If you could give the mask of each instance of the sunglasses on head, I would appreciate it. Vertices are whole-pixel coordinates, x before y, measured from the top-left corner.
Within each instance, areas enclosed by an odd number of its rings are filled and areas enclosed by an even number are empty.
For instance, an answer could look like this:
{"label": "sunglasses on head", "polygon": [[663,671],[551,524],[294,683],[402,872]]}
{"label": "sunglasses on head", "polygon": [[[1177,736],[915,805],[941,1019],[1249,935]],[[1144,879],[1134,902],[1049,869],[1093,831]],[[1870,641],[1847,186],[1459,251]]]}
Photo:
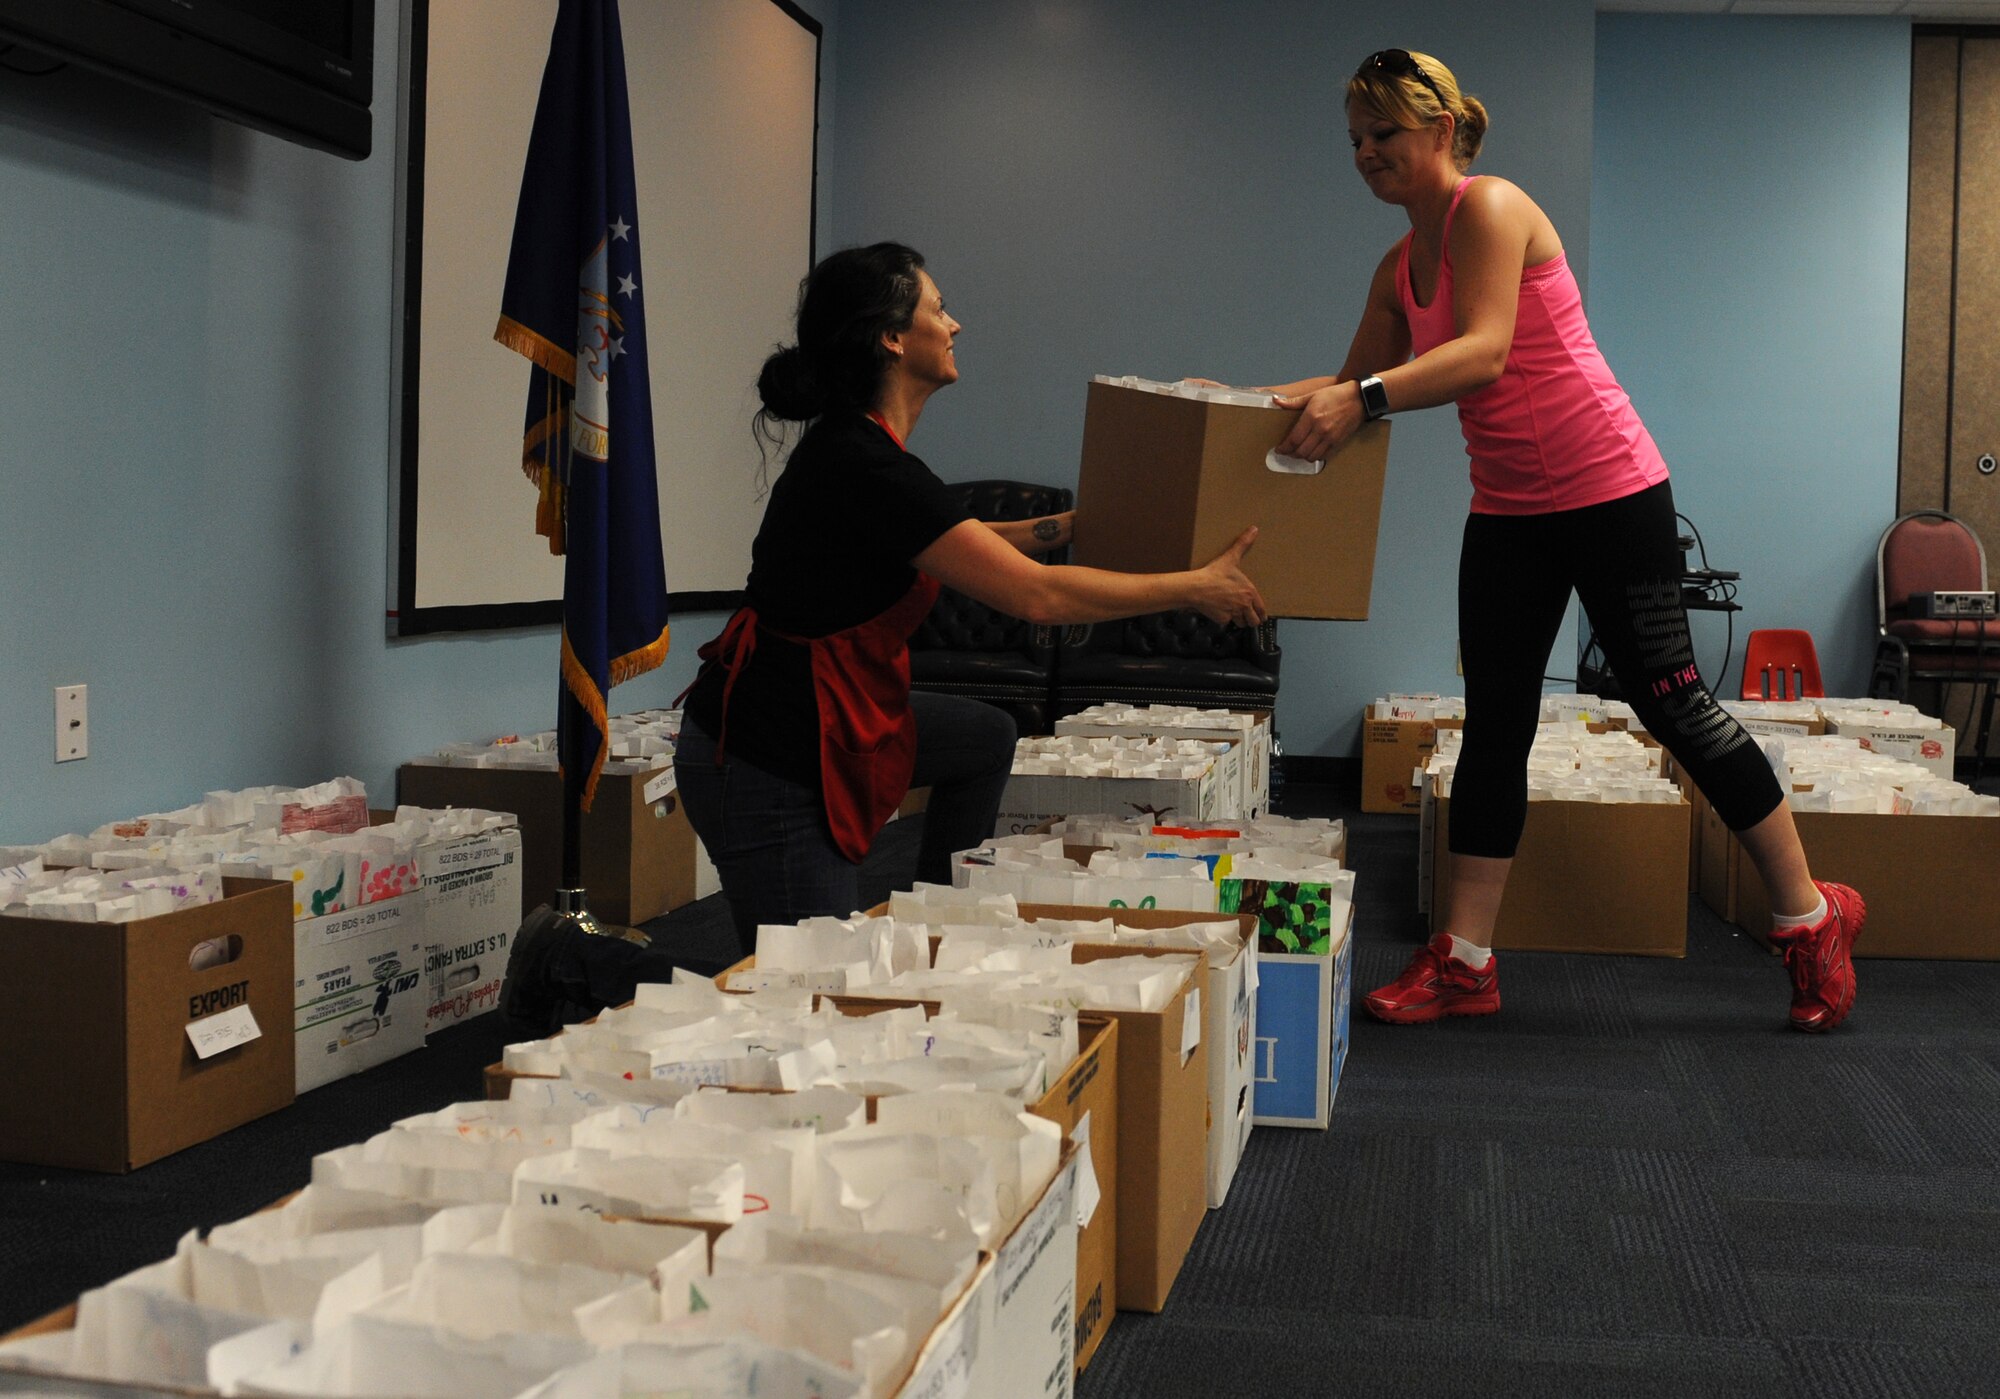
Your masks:
{"label": "sunglasses on head", "polygon": [[1448,107],[1437,85],[1406,49],[1391,48],[1376,52],[1365,59],[1356,74],[1380,73],[1397,78],[1414,78],[1430,90],[1442,109]]}

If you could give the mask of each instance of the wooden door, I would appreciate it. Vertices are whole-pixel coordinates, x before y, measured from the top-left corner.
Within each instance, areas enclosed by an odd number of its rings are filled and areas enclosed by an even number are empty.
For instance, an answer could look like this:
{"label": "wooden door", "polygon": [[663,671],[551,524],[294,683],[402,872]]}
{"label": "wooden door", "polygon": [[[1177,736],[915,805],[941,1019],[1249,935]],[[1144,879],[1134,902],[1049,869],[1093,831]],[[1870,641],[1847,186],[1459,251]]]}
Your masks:
{"label": "wooden door", "polygon": [[[2000,539],[2000,326],[2000,30],[1918,30],[1913,41],[1909,218],[1904,373],[1898,492],[1898,511],[1943,509],[1965,521],[1985,544],[1991,568]],[[1945,717],[1964,733],[1969,686],[1954,686],[1950,695],[1937,695],[1934,687],[1913,687],[1912,701]]]}

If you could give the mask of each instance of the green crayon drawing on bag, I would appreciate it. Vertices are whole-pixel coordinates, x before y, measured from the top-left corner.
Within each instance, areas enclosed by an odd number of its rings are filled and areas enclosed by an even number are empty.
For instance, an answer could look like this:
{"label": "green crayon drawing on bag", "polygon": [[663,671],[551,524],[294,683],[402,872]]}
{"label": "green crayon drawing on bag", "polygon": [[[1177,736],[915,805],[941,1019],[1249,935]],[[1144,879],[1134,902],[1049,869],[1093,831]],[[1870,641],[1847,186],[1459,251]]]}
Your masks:
{"label": "green crayon drawing on bag", "polygon": [[312,896],[313,916],[322,916],[337,909],[339,898],[344,885],[344,869],[332,887],[325,890],[315,891]]}

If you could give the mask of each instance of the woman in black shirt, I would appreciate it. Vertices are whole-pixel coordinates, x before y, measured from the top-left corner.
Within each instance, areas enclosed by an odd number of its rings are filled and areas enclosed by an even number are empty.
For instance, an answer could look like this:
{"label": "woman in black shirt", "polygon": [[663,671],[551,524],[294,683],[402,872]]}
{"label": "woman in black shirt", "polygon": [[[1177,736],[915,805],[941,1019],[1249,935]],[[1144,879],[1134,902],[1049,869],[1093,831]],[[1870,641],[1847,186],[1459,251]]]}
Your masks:
{"label": "woman in black shirt", "polygon": [[777,442],[786,423],[809,423],[772,490],[754,547],[744,606],[702,654],[706,662],[690,693],[675,768],[689,818],[717,867],[746,951],[758,925],[854,911],[857,867],[882,824],[913,784],[931,787],[917,878],[948,883],[950,855],[991,835],[1016,736],[1009,716],[976,700],[909,691],[907,641],[943,583],[1010,615],[1046,624],[1082,623],[1191,606],[1218,622],[1253,626],[1265,618],[1261,596],[1241,568],[1254,528],[1201,570],[1143,575],[1041,564],[1028,556],[1069,542],[1070,515],[994,525],[965,518],[937,477],[904,447],[930,395],[958,378],[952,346],[959,327],[913,249],[886,242],[830,255],[806,279],[797,316],[797,342],[772,354],[760,376],[759,434]]}

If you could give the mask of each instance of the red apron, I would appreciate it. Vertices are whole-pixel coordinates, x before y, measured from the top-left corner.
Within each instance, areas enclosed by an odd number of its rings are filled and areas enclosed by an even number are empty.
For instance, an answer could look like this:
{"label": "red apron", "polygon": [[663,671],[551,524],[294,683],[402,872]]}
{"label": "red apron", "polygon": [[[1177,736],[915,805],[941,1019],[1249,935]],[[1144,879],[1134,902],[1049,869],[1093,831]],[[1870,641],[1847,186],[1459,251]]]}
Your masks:
{"label": "red apron", "polygon": [[698,656],[726,664],[722,730],[717,736],[717,762],[722,761],[726,745],[729,698],[742,667],[754,651],[758,632],[808,648],[818,713],[821,780],[825,812],[837,849],[858,865],[909,789],[916,751],[916,723],[909,707],[910,682],[907,640],[927,616],[939,592],[939,582],[919,571],[911,588],[897,602],[873,619],[823,637],[806,638],[789,635],[760,622],[753,608],[739,608],[716,639],[698,650]]}

